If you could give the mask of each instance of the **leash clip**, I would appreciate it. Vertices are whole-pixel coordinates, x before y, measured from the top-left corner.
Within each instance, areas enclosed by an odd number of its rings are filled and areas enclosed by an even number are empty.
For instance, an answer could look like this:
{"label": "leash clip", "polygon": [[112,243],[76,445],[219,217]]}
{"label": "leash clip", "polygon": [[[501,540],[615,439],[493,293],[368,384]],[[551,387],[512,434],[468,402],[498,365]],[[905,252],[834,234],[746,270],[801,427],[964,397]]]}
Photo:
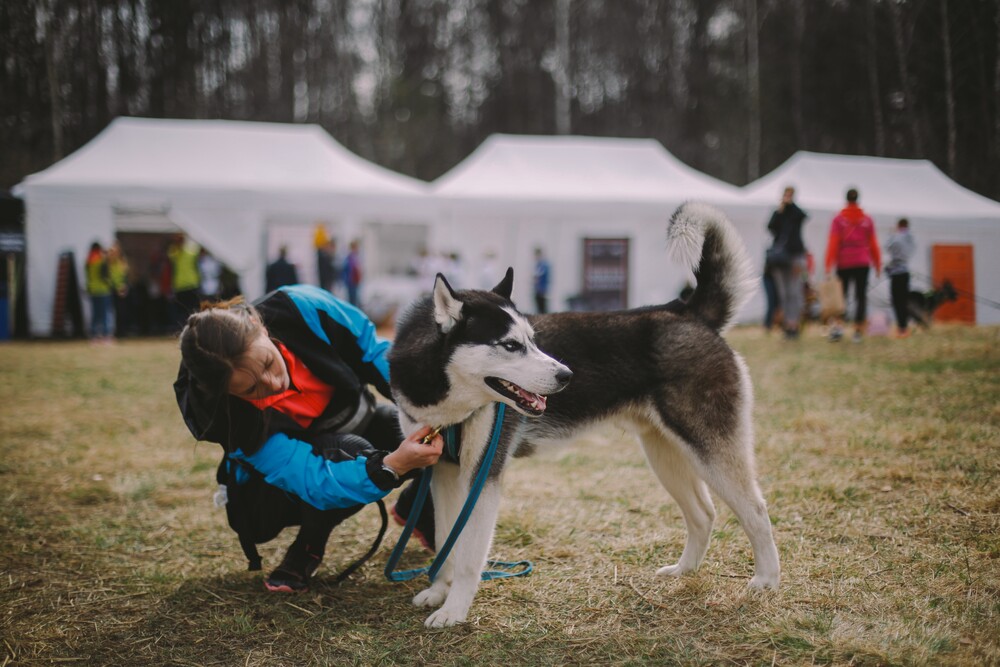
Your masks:
{"label": "leash clip", "polygon": [[440,433],[444,426],[437,426],[439,427],[434,427],[432,431],[422,438],[421,443],[427,445],[431,443],[436,436],[440,434]]}

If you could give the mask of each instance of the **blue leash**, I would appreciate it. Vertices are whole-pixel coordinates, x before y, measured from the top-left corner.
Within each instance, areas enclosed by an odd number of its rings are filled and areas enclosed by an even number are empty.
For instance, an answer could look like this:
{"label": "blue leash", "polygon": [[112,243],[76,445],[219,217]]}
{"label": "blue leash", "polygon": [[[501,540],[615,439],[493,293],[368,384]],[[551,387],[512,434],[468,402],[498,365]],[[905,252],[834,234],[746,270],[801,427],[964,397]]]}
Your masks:
{"label": "blue leash", "polygon": [[[445,543],[438,551],[430,567],[395,572],[396,566],[414,529],[429,491],[433,468],[425,469],[413,504],[399,540],[391,554],[385,568],[385,576],[392,581],[408,581],[426,573],[433,582],[466,524],[488,477],[500,438],[506,404],[498,403],[490,442],[467,499]],[[481,581],[529,575],[533,570],[533,564],[529,561],[509,562],[488,560],[488,566],[498,568],[481,572]],[[453,429],[446,431],[446,448],[450,456],[457,462],[458,454]]]}

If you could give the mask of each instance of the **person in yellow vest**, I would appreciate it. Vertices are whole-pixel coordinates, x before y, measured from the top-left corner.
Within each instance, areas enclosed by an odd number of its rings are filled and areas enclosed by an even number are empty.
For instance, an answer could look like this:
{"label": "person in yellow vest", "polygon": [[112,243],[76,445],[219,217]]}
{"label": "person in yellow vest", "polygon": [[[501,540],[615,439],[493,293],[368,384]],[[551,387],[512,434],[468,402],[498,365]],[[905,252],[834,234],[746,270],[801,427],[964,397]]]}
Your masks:
{"label": "person in yellow vest", "polygon": [[110,342],[110,317],[112,301],[112,291],[106,254],[100,243],[95,242],[91,245],[85,265],[86,287],[91,303],[91,338],[93,342]]}
{"label": "person in yellow vest", "polygon": [[198,259],[199,249],[197,245],[189,242],[183,234],[178,234],[168,248],[168,254],[172,267],[172,288],[174,294],[172,304],[174,322],[178,327],[182,327],[191,313],[198,312],[200,284],[200,277],[198,269]]}
{"label": "person in yellow vest", "polygon": [[107,254],[108,274],[113,298],[115,321],[114,334],[119,338],[125,335],[130,325],[130,315],[128,307],[129,291],[129,264],[123,253],[119,242],[115,241],[109,249]]}

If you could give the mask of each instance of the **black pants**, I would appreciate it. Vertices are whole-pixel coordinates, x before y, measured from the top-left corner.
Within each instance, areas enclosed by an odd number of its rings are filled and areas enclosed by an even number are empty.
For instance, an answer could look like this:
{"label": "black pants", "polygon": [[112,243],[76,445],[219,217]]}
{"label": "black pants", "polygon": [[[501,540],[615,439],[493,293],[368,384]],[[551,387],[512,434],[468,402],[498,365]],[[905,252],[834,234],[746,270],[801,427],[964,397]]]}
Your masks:
{"label": "black pants", "polygon": [[848,299],[849,288],[853,283],[856,302],[856,309],[855,316],[853,321],[857,324],[863,324],[866,320],[867,294],[867,286],[869,271],[869,266],[844,269],[838,269],[837,274],[842,283],[843,287],[845,303]]}
{"label": "black pants", "polygon": [[891,296],[892,304],[898,328],[903,331],[908,327],[909,315],[908,303],[910,287],[910,275],[908,272],[894,275],[890,277],[891,285]]}
{"label": "black pants", "polygon": [[[325,551],[325,546],[333,529],[346,519],[363,509],[362,504],[340,509],[320,510],[295,497],[294,501],[301,513],[300,530],[291,549],[302,548],[309,553],[321,557]],[[360,437],[378,450],[393,451],[398,448],[404,437],[399,428],[395,409],[388,406],[378,406],[373,418]],[[321,446],[320,451],[326,459],[336,459],[345,453],[355,456],[361,452],[360,447],[357,452],[346,451],[342,440],[335,447],[326,452]],[[419,480],[410,483],[401,495],[415,495]]]}
{"label": "black pants", "polygon": [[[219,483],[227,484],[229,500],[226,506],[229,523],[232,529],[237,532],[252,569],[260,569],[261,564],[254,545],[268,542],[276,537],[285,527],[302,526],[290,550],[304,550],[322,559],[331,531],[343,521],[363,509],[362,504],[344,508],[321,510],[282,490],[265,482],[262,476],[252,470],[249,480],[241,484],[234,483],[235,470],[226,466],[233,464],[224,460],[217,476]],[[374,416],[364,432],[359,434],[363,440],[353,439],[346,443],[321,433],[313,446],[323,456],[330,459],[359,454],[367,444],[384,451],[395,451],[403,439],[394,406],[381,405],[377,408]],[[420,481],[418,476],[402,491],[399,502],[410,507]],[[433,503],[426,502],[423,511],[433,513]],[[356,452],[351,452],[352,442],[360,445]],[[324,446],[323,442],[328,440],[331,446]]]}

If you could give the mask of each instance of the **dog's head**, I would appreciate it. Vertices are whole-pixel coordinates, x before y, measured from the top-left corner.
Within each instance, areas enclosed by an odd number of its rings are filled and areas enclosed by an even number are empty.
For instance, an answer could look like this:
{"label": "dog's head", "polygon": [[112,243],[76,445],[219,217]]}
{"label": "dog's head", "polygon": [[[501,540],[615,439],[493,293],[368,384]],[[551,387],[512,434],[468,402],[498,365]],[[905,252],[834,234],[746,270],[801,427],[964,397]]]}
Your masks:
{"label": "dog's head", "polygon": [[513,270],[509,268],[503,280],[491,291],[468,290],[454,291],[442,274],[437,275],[433,292],[434,319],[440,334],[446,338],[451,351],[447,372],[453,391],[469,397],[479,395],[484,402],[501,401],[526,416],[540,416],[545,410],[548,396],[565,388],[572,377],[571,370],[539,349],[534,340],[534,330],[525,316],[518,311],[510,299],[513,281]]}
{"label": "dog's head", "polygon": [[945,279],[942,284],[940,289],[941,299],[942,302],[952,302],[958,300],[958,294],[950,280]]}

